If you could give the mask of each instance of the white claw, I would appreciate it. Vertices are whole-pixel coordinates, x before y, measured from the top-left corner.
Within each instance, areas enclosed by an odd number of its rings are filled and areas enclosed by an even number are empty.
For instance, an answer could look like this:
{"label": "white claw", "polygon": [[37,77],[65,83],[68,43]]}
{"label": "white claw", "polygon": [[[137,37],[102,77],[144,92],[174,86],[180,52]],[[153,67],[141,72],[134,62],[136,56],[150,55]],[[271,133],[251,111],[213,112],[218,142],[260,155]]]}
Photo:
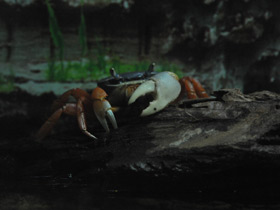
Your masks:
{"label": "white claw", "polygon": [[136,101],[136,99],[148,93],[154,92],[155,96],[155,100],[151,102],[150,103],[150,104],[146,109],[142,111],[141,116],[145,116],[153,114],[163,109],[169,104],[175,100],[179,95],[181,91],[181,86],[177,79],[175,79],[173,74],[173,76],[168,72],[161,72],[152,77],[148,80],[139,86],[132,95],[128,103],[130,104]]}
{"label": "white claw", "polygon": [[96,116],[102,126],[106,131],[107,132],[109,132],[110,131],[105,117],[106,116],[102,115],[96,114]]}
{"label": "white claw", "polygon": [[155,86],[155,82],[152,80],[148,80],[146,81],[139,86],[134,92],[130,98],[128,102],[128,104],[131,104],[135,102],[139,97],[143,96],[148,93],[152,93],[155,92],[156,88]]}
{"label": "white claw", "polygon": [[107,112],[107,116],[111,123],[114,129],[117,129],[118,128],[116,120],[114,115],[111,109],[107,110],[106,114]]}

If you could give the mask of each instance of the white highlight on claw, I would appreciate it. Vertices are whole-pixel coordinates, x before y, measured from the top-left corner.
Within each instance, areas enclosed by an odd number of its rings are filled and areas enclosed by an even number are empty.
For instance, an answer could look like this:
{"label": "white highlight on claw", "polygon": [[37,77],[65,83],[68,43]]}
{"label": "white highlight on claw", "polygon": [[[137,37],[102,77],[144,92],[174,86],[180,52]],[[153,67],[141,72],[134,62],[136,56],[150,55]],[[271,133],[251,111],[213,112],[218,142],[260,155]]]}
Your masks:
{"label": "white highlight on claw", "polygon": [[113,128],[116,129],[118,128],[116,120],[114,115],[111,109],[109,109],[109,111],[108,109],[106,113],[109,120],[112,124]]}
{"label": "white highlight on claw", "polygon": [[147,116],[155,113],[163,109],[169,104],[175,100],[179,95],[181,91],[181,86],[179,82],[169,72],[161,72],[152,77],[137,88],[129,100],[128,104],[130,104],[136,101],[136,99],[148,93],[154,92],[155,94],[155,100],[151,102],[150,103],[150,104],[146,109],[142,111],[141,116]]}

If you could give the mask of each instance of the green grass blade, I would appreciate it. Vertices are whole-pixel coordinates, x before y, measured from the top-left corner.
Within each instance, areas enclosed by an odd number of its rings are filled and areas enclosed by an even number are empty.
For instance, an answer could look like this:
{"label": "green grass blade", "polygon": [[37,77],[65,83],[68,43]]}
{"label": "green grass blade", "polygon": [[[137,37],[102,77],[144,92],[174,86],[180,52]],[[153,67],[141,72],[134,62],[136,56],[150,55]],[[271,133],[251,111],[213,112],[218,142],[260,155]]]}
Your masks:
{"label": "green grass blade", "polygon": [[63,36],[58,25],[58,23],[53,9],[49,1],[49,0],[44,1],[46,2],[47,7],[49,15],[49,29],[51,34],[52,40],[55,46],[58,50],[58,56],[61,62],[63,60],[64,54],[64,41]]}
{"label": "green grass blade", "polygon": [[81,20],[79,28],[79,35],[80,43],[82,50],[82,57],[86,56],[88,51],[87,42],[86,29],[86,25],[85,18],[83,10],[83,1],[81,1]]}

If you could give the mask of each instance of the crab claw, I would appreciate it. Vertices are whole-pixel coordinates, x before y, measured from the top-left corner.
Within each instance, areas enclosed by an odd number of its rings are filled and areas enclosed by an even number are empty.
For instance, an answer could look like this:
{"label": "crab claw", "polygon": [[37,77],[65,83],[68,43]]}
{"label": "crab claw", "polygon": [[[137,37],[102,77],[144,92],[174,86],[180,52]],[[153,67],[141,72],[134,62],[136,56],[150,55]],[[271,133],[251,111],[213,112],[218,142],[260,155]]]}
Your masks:
{"label": "crab claw", "polygon": [[105,130],[108,132],[110,131],[109,128],[106,118],[107,117],[111,123],[114,129],[116,129],[118,128],[117,123],[110,104],[105,98],[107,96],[106,92],[102,89],[98,87],[93,91],[92,96],[93,100],[94,98],[93,106],[94,112],[97,118]]}
{"label": "crab claw", "polygon": [[128,104],[132,104],[133,103],[140,97],[150,93],[154,94],[154,100],[150,102],[149,106],[145,109],[142,111],[141,116],[145,116],[153,114],[163,109],[169,104],[175,100],[179,95],[181,91],[181,86],[179,82],[178,83],[178,79],[177,75],[171,72],[162,72],[153,76],[148,80],[140,85],[135,91],[130,98],[128,102]]}

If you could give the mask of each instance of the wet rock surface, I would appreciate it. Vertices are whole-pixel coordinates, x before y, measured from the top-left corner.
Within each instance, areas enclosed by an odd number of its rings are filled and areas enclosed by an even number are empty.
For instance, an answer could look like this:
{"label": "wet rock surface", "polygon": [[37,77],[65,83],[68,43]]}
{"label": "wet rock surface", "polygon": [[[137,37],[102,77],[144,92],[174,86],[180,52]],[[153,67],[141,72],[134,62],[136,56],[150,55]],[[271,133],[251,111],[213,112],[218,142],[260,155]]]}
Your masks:
{"label": "wet rock surface", "polygon": [[266,91],[245,95],[237,90],[228,89],[215,92],[216,98],[200,101],[182,101],[179,106],[171,106],[156,115],[144,118],[118,118],[119,129],[106,134],[98,123],[89,121],[89,128],[99,139],[94,141],[85,136],[80,132],[75,118],[63,116],[50,136],[41,142],[34,141],[34,135],[49,114],[49,109],[55,97],[52,93],[39,96],[31,96],[24,92],[15,92],[9,95],[1,94],[0,101],[0,122],[1,126],[0,157],[0,186],[9,192],[18,189],[42,188],[53,189],[72,189],[79,188],[78,193],[83,187],[93,192],[111,193],[118,195],[125,193],[136,193],[166,195],[177,198],[187,196],[188,198],[219,199],[235,202],[263,203],[267,202],[276,203],[279,195],[280,155],[280,95]]}

